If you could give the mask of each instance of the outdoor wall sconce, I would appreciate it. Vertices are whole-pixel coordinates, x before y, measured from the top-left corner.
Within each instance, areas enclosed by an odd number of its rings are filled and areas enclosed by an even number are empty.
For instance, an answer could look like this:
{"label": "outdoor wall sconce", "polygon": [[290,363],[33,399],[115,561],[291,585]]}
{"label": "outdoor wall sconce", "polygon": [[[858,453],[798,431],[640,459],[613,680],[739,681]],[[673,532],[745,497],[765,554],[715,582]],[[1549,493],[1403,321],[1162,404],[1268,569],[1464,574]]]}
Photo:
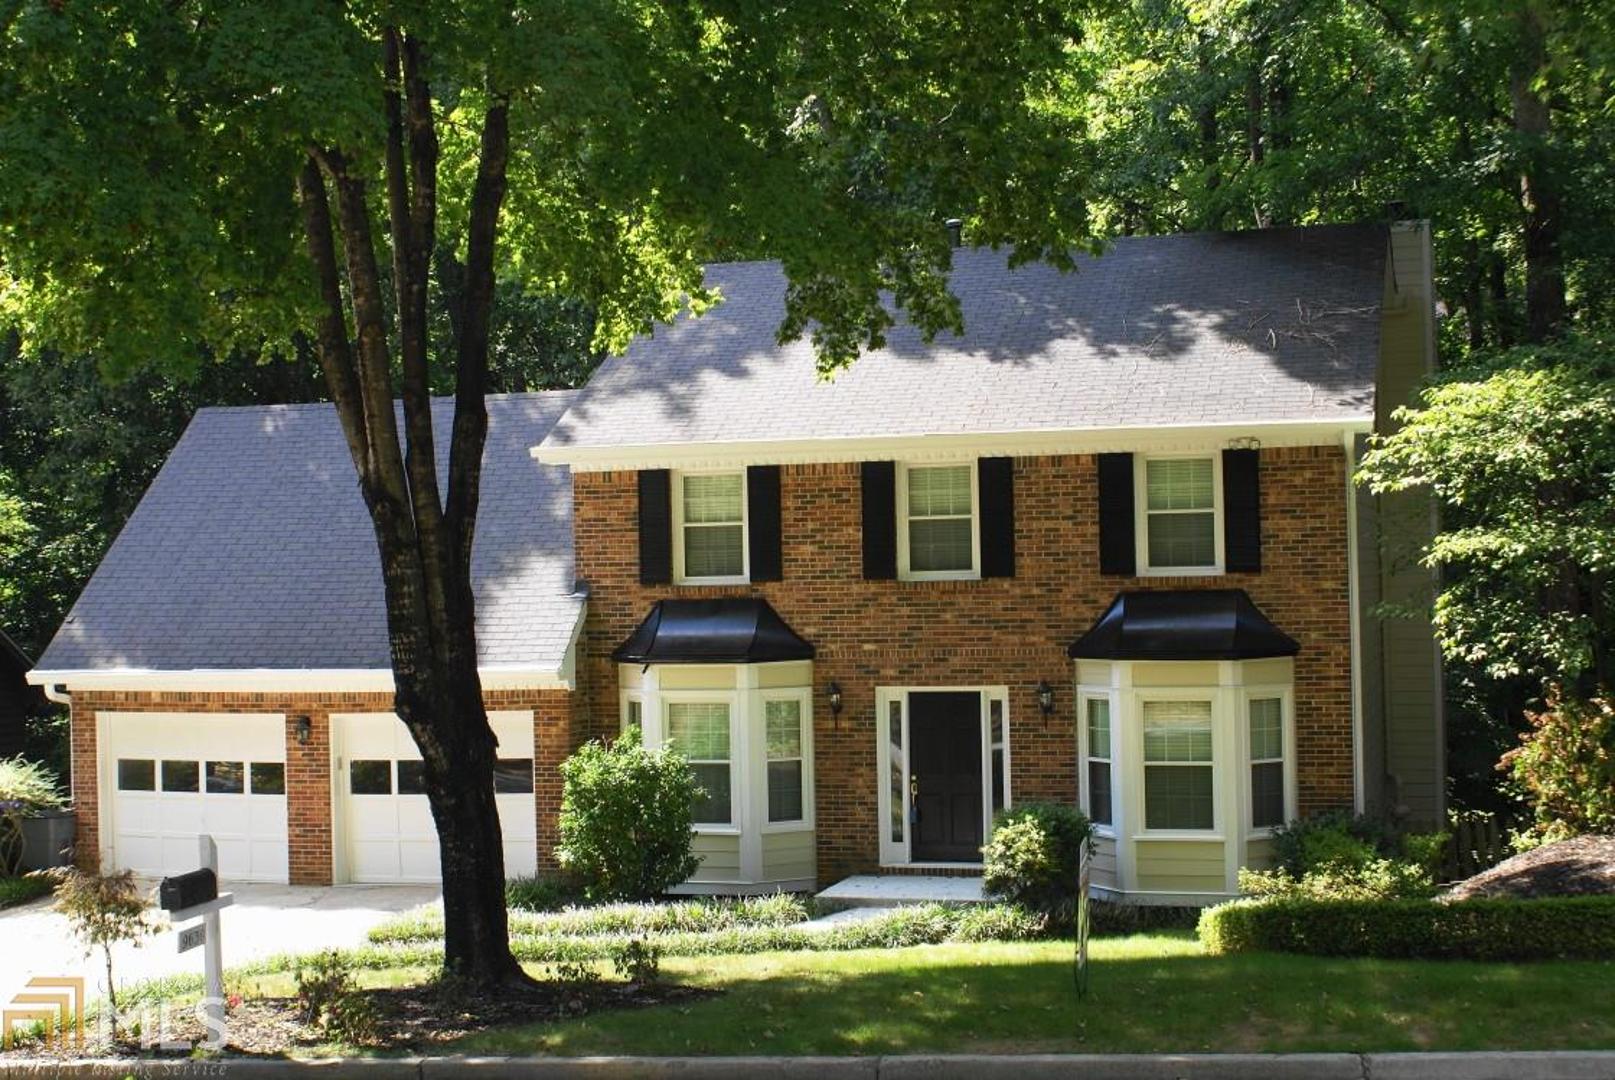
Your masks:
{"label": "outdoor wall sconce", "polygon": [[311,739],[312,731],[311,717],[305,715],[295,717],[295,735],[298,745],[307,745]]}
{"label": "outdoor wall sconce", "polygon": [[1045,680],[1038,683],[1036,690],[1038,706],[1046,722],[1053,713],[1055,708],[1055,699],[1053,687]]}
{"label": "outdoor wall sconce", "polygon": [[843,708],[843,697],[841,688],[837,682],[832,681],[828,684],[827,691],[828,701],[832,715],[836,718],[838,728],[839,726],[839,718]]}

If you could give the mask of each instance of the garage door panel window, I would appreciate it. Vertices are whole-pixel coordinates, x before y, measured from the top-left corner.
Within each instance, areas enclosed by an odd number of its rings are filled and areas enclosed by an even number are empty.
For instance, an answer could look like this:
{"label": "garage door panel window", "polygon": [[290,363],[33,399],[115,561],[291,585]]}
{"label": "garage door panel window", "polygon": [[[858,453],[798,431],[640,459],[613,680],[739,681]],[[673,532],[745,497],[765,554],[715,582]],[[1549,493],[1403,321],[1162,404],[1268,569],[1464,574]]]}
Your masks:
{"label": "garage door panel window", "polygon": [[730,825],[733,821],[729,705],[721,702],[670,702],[668,706],[668,735],[671,746],[687,758],[704,793],[695,802],[693,820],[696,825]]}
{"label": "garage door panel window", "polygon": [[424,779],[424,762],[417,760],[398,760],[397,764],[397,792],[401,795],[426,795]]}
{"label": "garage door panel window", "polygon": [[365,759],[352,761],[350,765],[350,792],[356,795],[392,795],[392,763],[388,760]]}
{"label": "garage door panel window", "polygon": [[285,766],[280,762],[253,762],[250,767],[250,792],[255,795],[285,795]]}
{"label": "garage door panel window", "polygon": [[119,759],[117,765],[118,781],[117,785],[120,791],[154,791],[156,787],[156,762],[151,759]]}
{"label": "garage door panel window", "polygon": [[243,762],[220,762],[210,761],[206,763],[205,776],[206,791],[211,794],[242,794],[245,789],[245,768]]}
{"label": "garage door panel window", "polygon": [[174,793],[194,793],[200,791],[200,772],[199,763],[195,761],[186,761],[164,760],[161,765],[162,791]]}
{"label": "garage door panel window", "polygon": [[495,764],[494,785],[496,794],[532,794],[534,790],[534,767],[532,759],[498,759]]}

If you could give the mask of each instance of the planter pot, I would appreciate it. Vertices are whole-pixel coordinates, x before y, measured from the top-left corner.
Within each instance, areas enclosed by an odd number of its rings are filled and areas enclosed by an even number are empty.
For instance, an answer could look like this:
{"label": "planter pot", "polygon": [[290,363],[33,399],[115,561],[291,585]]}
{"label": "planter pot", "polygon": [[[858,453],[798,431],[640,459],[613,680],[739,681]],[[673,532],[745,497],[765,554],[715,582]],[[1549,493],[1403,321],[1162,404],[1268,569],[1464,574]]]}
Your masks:
{"label": "planter pot", "polygon": [[76,814],[72,811],[58,811],[22,818],[21,823],[23,842],[20,867],[23,872],[69,865],[72,861],[76,826]]}

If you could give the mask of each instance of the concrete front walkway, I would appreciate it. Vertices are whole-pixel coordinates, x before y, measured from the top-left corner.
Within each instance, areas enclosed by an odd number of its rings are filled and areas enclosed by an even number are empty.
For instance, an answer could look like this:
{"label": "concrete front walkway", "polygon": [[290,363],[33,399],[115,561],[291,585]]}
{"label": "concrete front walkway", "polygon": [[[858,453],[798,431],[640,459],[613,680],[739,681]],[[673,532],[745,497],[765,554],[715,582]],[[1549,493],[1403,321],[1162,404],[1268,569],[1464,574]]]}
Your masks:
{"label": "concrete front walkway", "polygon": [[[223,956],[226,969],[274,954],[362,944],[369,929],[390,916],[440,898],[437,886],[357,886],[315,887],[226,883],[220,891],[234,893],[235,903],[220,914]],[[71,934],[66,919],[52,911],[47,897],[23,906],[0,911],[0,1001],[8,1001],[31,976],[86,976],[88,993],[94,998],[105,992],[104,963],[99,953],[89,958]],[[201,972],[202,950],[178,954],[176,934],[160,910],[153,920],[161,929],[138,945],[124,944],[113,948],[114,972],[120,987],[157,976]]]}
{"label": "concrete front walkway", "polygon": [[867,874],[848,877],[818,893],[817,900],[849,907],[888,907],[929,902],[960,903],[981,903],[985,900],[980,876],[907,875],[902,874]]}

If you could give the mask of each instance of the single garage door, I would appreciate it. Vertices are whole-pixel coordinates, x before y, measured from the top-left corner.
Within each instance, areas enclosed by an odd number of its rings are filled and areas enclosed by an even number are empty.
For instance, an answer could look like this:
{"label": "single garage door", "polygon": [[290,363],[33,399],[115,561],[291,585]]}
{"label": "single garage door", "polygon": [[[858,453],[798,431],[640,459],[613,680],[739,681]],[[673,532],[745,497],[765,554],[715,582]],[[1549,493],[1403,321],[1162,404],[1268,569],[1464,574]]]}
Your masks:
{"label": "single garage door", "polygon": [[107,752],[110,821],[102,824],[109,832],[112,858],[117,867],[153,877],[195,870],[199,864],[197,835],[212,834],[218,846],[220,878],[239,881],[286,882],[288,871],[284,717],[278,715],[102,713]]}
{"label": "single garage door", "polygon": [[[339,820],[348,880],[355,882],[437,882],[441,878],[436,834],[423,784],[420,755],[406,726],[392,714],[373,713],[333,716]],[[529,712],[495,712],[488,717],[498,740],[496,786],[507,876],[531,875],[536,869],[536,814],[534,798],[533,719]]]}

